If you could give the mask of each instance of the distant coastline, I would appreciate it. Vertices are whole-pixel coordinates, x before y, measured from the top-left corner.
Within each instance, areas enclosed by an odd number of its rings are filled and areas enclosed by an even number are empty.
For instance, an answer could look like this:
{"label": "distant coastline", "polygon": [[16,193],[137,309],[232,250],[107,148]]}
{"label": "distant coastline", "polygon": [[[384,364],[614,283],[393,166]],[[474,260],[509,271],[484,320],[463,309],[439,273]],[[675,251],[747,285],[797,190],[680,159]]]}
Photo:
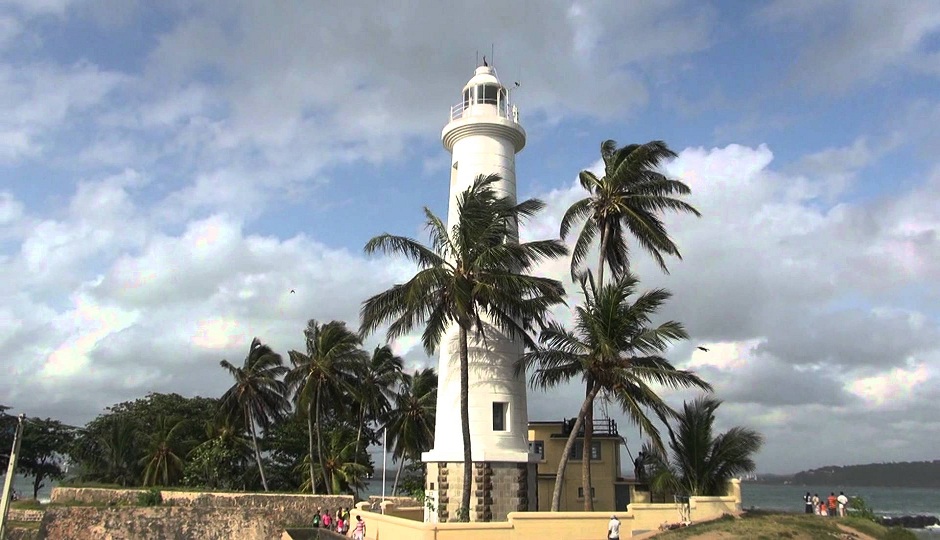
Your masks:
{"label": "distant coastline", "polygon": [[771,474],[759,475],[744,482],[771,485],[821,485],[871,487],[894,487],[940,489],[940,460],[933,461],[878,463],[844,466],[827,466],[788,475]]}

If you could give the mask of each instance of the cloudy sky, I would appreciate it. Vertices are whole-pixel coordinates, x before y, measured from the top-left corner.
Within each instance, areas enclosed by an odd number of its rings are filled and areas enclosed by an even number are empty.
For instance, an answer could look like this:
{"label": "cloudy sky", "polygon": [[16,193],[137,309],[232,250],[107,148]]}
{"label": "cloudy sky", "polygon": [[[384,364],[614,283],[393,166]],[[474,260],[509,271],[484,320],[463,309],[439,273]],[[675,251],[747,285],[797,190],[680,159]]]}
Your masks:
{"label": "cloudy sky", "polygon": [[[745,424],[761,430],[768,440],[757,461],[763,472],[791,472],[824,465],[939,458],[934,447],[940,386],[940,246],[940,7],[934,2],[575,2],[464,2],[458,7],[408,1],[392,10],[387,3],[87,0],[4,0],[0,4],[0,402],[28,413],[82,424],[111,404],[155,391],[218,396],[230,383],[218,360],[242,361],[252,336],[260,336],[281,352],[300,347],[307,319],[356,321],[360,301],[410,274],[403,261],[364,257],[361,246],[379,232],[420,235],[422,205],[446,214],[449,156],[440,144],[440,131],[480,55],[493,49],[503,82],[521,82],[515,96],[529,140],[517,162],[520,196],[544,198],[549,210],[526,229],[527,237],[556,236],[559,216],[583,194],[574,181],[579,170],[596,165],[602,139],[625,143],[664,139],[680,156],[667,169],[690,184],[703,218],[671,217],[668,224],[684,256],[665,277],[637,250],[636,268],[647,287],[667,286],[675,296],[663,315],[684,322],[694,339],[670,351],[669,358],[702,374],[725,400],[720,425]],[[552,395],[530,395],[530,418],[544,420],[574,415],[581,390],[573,386]],[[408,339],[394,345],[411,367],[436,364]],[[542,270],[564,278],[564,262]],[[638,434],[625,432],[635,452]]]}

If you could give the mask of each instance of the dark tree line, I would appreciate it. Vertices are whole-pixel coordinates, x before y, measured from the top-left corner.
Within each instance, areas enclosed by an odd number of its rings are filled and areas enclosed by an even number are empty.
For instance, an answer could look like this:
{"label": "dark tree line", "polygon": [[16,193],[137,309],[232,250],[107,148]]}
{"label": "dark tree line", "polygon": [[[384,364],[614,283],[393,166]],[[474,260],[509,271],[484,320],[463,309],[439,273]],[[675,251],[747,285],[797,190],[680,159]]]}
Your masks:
{"label": "dark tree line", "polygon": [[873,487],[895,487],[940,488],[940,460],[933,461],[878,463],[844,466],[828,466],[794,474],[791,481],[796,484],[813,485],[827,485]]}

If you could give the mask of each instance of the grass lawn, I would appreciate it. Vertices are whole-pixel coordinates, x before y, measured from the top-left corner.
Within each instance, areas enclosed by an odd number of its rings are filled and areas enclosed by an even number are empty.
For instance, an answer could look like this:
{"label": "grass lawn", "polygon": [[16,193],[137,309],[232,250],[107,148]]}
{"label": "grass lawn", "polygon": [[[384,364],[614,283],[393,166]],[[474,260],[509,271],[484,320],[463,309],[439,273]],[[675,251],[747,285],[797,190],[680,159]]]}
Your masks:
{"label": "grass lawn", "polygon": [[845,538],[836,524],[842,524],[879,540],[917,540],[910,531],[898,528],[889,529],[873,522],[857,518],[844,518],[832,519],[809,515],[753,511],[745,513],[741,519],[725,518],[695,525],[657,535],[657,539],[665,540],[718,538],[727,539],[737,538],[759,540],[781,539],[806,540]]}

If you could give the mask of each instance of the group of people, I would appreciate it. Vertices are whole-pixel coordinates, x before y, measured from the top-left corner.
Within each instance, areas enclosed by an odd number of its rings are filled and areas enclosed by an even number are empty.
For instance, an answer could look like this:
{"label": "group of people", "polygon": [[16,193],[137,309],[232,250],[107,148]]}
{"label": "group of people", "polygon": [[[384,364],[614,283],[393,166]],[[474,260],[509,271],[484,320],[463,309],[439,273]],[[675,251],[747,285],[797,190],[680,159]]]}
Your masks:
{"label": "group of people", "polygon": [[312,522],[314,528],[323,528],[337,533],[351,536],[356,540],[363,540],[365,537],[365,523],[360,516],[356,516],[356,523],[351,523],[349,508],[340,508],[333,515],[329,510],[323,511],[318,507],[313,517]]}
{"label": "group of people", "polygon": [[841,491],[837,497],[832,491],[827,498],[820,498],[818,494],[811,494],[807,492],[804,497],[805,509],[805,513],[831,517],[844,517],[846,514],[846,510],[849,500],[845,493]]}

